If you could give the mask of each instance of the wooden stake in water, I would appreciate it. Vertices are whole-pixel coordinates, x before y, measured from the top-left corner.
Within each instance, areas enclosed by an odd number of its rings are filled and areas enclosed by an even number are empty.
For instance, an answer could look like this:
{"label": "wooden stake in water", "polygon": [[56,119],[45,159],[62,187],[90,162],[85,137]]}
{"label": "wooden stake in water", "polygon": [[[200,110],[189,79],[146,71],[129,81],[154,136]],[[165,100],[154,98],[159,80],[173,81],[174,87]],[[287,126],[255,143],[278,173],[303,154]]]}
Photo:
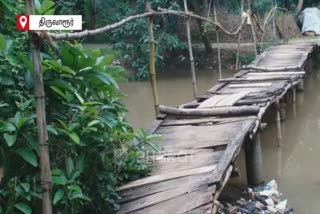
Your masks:
{"label": "wooden stake in water", "polygon": [[[186,27],[187,35],[188,45],[190,61],[191,71],[192,78],[193,90],[194,96],[196,99],[197,95],[197,85],[196,80],[195,67],[193,53],[192,48],[192,44],[190,28],[190,18],[192,17],[188,17],[186,21]],[[186,13],[189,13],[188,9],[187,2],[188,1],[184,0],[184,8]]]}
{"label": "wooden stake in water", "polygon": [[[149,16],[148,21],[148,30],[149,36],[150,56],[150,74],[152,90],[153,95],[154,105],[156,117],[159,116],[160,112],[159,111],[159,101],[157,89],[156,78],[155,58],[155,45],[153,27],[153,16]],[[149,1],[147,1],[146,4],[146,9],[147,11],[151,11],[151,6]]]}

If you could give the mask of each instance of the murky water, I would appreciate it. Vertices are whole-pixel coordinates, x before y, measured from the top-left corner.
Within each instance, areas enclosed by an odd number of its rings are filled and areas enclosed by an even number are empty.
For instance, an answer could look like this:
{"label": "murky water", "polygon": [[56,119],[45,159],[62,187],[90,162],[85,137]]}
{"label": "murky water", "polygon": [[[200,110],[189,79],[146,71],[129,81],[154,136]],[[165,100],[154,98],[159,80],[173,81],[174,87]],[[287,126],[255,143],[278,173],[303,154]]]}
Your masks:
{"label": "murky water", "polygon": [[[320,164],[320,68],[313,68],[305,80],[305,91],[297,94],[296,114],[294,114],[291,94],[287,98],[287,116],[286,120],[282,122],[282,147],[277,146],[276,140],[277,132],[274,118],[267,118],[269,122],[267,128],[262,134],[262,145],[264,164],[264,169],[266,180],[276,179],[280,190],[289,201],[289,206],[294,208],[296,213],[309,214],[320,213],[320,170],[318,167]],[[154,119],[153,101],[150,84],[149,82],[126,82],[120,84],[122,91],[128,95],[124,100],[127,105],[129,110],[128,119],[136,128],[148,128]],[[187,102],[192,100],[192,87],[189,69],[178,68],[158,75],[158,86],[160,102],[162,104],[173,106]],[[199,90],[199,96],[206,90],[217,83],[218,74],[212,70],[197,70],[197,78]],[[235,182],[239,186],[245,186],[244,157],[242,153],[239,159],[242,177]],[[231,76],[234,72],[231,71],[224,74],[225,77]]]}
{"label": "murky water", "polygon": [[[129,82],[124,82],[120,83],[120,90],[127,95],[124,99],[124,101],[127,106],[129,111],[127,117],[129,121],[136,129],[141,128],[148,128],[153,121],[155,117],[151,87],[150,81],[140,81],[136,82],[133,81]],[[190,67],[178,68],[168,70],[164,72],[159,71],[157,75],[157,82],[160,104],[171,106],[176,106],[193,100],[193,89],[191,79]],[[202,95],[205,91],[209,89],[217,83],[219,75],[215,70],[207,69],[197,69],[197,73],[198,95]],[[227,71],[224,75],[224,77],[228,77],[234,74],[234,71]]]}

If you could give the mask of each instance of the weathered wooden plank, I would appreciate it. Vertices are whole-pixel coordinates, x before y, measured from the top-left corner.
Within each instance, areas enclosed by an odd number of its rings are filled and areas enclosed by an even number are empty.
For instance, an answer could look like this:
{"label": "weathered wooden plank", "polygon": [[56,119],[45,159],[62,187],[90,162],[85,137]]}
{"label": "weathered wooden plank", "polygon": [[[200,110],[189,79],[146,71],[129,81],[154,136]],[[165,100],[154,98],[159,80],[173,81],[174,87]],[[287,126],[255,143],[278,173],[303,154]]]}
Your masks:
{"label": "weathered wooden plank", "polygon": [[230,162],[234,160],[235,156],[237,156],[240,151],[240,149],[245,138],[248,133],[248,132],[255,124],[255,120],[254,122],[250,121],[252,122],[247,122],[240,126],[236,136],[233,139],[231,143],[229,143],[225,151],[225,153],[220,161],[218,165],[218,170],[223,171],[225,171],[228,166],[230,163]]}
{"label": "weathered wooden plank", "polygon": [[121,210],[117,213],[120,214],[131,213],[142,209],[148,207],[152,206],[171,199],[175,200],[174,199],[179,196],[182,196],[191,192],[199,191],[199,190],[203,189],[203,187],[196,184],[192,185],[185,185],[181,186],[178,188],[165,191],[153,194],[144,198],[141,198],[132,202],[127,203],[122,205]]}
{"label": "weathered wooden plank", "polygon": [[176,189],[180,187],[185,185],[190,186],[194,185],[195,186],[208,185],[206,184],[214,182],[212,174],[208,173],[193,175],[188,176],[179,178],[151,184],[123,190],[119,192],[122,198],[118,201],[118,203],[123,204],[132,201],[155,194],[161,192],[167,191],[172,189]]}
{"label": "weathered wooden plank", "polygon": [[225,98],[229,96],[230,95],[217,95],[213,96],[206,100],[201,103],[200,104],[198,108],[206,108],[213,107],[220,101]]}
{"label": "weathered wooden plank", "polygon": [[170,200],[142,209],[136,212],[131,212],[133,213],[140,214],[154,214],[156,209],[157,214],[166,214],[170,213],[179,214],[185,213],[194,209],[212,202],[212,195],[215,191],[216,187],[214,186],[210,187],[204,186],[203,187],[194,191],[192,191],[184,195],[179,196]]}
{"label": "weathered wooden plank", "polygon": [[267,76],[269,77],[263,76],[247,76],[239,78],[231,78],[219,80],[219,81],[224,82],[234,83],[237,82],[244,82],[241,84],[248,83],[256,82],[267,81],[284,80],[284,81],[289,80],[290,80],[295,77],[294,75],[288,76],[289,75],[285,76]]}
{"label": "weathered wooden plank", "polygon": [[228,87],[231,88],[254,88],[259,87],[257,88],[263,87],[263,88],[271,86],[274,83],[267,82],[269,83],[255,83],[239,84],[229,84]]}
{"label": "weathered wooden plank", "polygon": [[231,106],[233,106],[237,101],[241,99],[247,95],[251,92],[253,92],[249,90],[249,91],[244,90],[246,91],[242,91],[229,96],[223,99],[215,105],[217,106],[215,107]]}
{"label": "weathered wooden plank", "polygon": [[305,75],[305,71],[294,71],[292,72],[289,71],[285,72],[250,72],[245,75],[246,76],[283,76],[300,75]]}
{"label": "weathered wooden plank", "polygon": [[225,117],[227,118],[215,117],[198,118],[190,119],[186,118],[180,119],[171,119],[169,118],[165,120],[162,124],[162,126],[171,126],[188,125],[207,124],[221,124],[237,122],[254,118],[254,116],[247,116],[243,117],[229,117],[231,118]]}
{"label": "weathered wooden plank", "polygon": [[164,174],[147,177],[136,181],[131,182],[125,185],[118,188],[117,191],[119,191],[127,189],[154,183],[160,182],[186,176],[192,175],[205,173],[214,171],[218,167],[215,165],[211,165],[213,166],[207,166],[199,168],[194,169],[186,170]]}
{"label": "weathered wooden plank", "polygon": [[[174,171],[176,171],[176,172],[185,170],[198,168],[206,166],[214,165],[218,163],[223,153],[222,151],[218,151],[214,152],[213,150],[208,150],[200,152],[194,154],[184,155],[183,155],[178,152],[176,154],[180,156],[174,156],[168,157],[164,155],[163,154],[162,159],[156,159],[151,165],[151,171],[150,176],[158,174],[162,174],[167,173]],[[204,149],[200,149],[197,151],[206,150]]]}

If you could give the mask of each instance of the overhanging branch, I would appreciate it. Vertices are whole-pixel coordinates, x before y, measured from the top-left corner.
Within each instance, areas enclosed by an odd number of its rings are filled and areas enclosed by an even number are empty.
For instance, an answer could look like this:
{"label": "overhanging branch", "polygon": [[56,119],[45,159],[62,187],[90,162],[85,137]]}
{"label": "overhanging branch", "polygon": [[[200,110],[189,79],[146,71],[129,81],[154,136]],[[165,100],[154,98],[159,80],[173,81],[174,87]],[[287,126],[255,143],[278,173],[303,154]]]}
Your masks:
{"label": "overhanging branch", "polygon": [[53,40],[63,40],[80,39],[88,36],[92,36],[99,35],[103,33],[111,31],[118,28],[131,21],[151,16],[170,15],[168,14],[173,15],[185,17],[190,17],[202,20],[212,24],[216,26],[225,33],[233,36],[238,34],[241,28],[241,27],[244,23],[245,19],[243,19],[241,24],[236,31],[232,32],[229,31],[224,28],[220,23],[212,21],[212,20],[192,13],[190,12],[186,12],[167,9],[163,9],[159,8],[158,11],[152,11],[127,17],[123,19],[118,22],[99,28],[92,30],[85,30],[80,32],[68,33],[49,33],[49,34]]}

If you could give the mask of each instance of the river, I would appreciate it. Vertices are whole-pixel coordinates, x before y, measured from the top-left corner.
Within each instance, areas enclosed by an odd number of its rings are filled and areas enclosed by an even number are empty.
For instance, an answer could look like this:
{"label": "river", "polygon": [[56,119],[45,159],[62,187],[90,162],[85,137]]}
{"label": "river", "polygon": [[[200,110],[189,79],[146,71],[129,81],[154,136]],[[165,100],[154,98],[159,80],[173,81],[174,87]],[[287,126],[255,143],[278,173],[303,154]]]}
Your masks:
{"label": "river", "polygon": [[[320,162],[320,77],[319,68],[313,68],[306,77],[305,82],[305,91],[297,94],[297,98],[296,115],[294,114],[291,100],[289,95],[286,109],[287,111],[287,117],[282,123],[282,147],[277,146],[276,140],[277,132],[274,118],[267,118],[269,122],[267,127],[262,134],[262,147],[264,163],[264,169],[266,181],[274,179],[278,182],[279,190],[284,194],[283,198],[288,199],[289,206],[294,208],[295,213],[311,214],[320,213],[319,203],[320,191],[320,170],[316,167]],[[124,99],[129,111],[127,117],[129,121],[136,129],[141,128],[148,128],[154,119],[153,99],[149,80],[139,82],[124,82],[120,83],[121,91],[127,95]],[[190,71],[189,68],[177,68],[170,69],[165,72],[159,72],[157,79],[160,103],[169,106],[175,106],[193,100],[193,96]],[[218,73],[210,69],[197,69],[197,74],[198,94],[200,95],[218,82]],[[234,181],[240,187],[245,187],[246,181],[243,152],[241,154],[238,161],[242,176]],[[224,77],[230,77],[235,71],[230,71],[223,73]]]}

